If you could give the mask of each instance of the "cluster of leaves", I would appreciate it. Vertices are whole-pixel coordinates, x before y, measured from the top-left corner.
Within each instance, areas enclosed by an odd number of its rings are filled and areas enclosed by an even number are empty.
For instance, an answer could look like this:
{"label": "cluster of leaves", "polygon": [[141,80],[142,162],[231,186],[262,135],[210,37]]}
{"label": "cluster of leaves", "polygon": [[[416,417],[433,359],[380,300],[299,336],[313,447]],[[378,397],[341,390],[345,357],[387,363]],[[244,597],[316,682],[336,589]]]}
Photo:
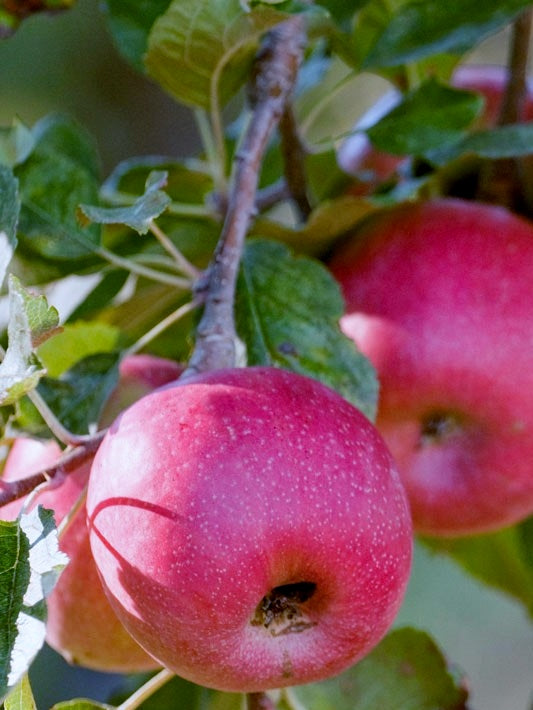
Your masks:
{"label": "cluster of leaves", "polygon": [[[473,132],[484,103],[480,95],[452,88],[448,82],[454,67],[477,42],[509,24],[530,3],[517,0],[458,1],[352,0],[299,1],[189,0],[106,0],[104,10],[119,53],[138,70],[147,73],[177,100],[195,110],[204,141],[204,152],[196,161],[152,156],[125,160],[102,182],[100,160],[93,139],[72,118],[49,115],[30,128],[17,121],[0,131],[0,281],[6,280],[10,313],[6,349],[0,368],[1,421],[5,440],[20,432],[50,436],[32,393],[37,392],[60,422],[75,434],[86,434],[93,427],[116,381],[119,360],[150,333],[150,351],[184,361],[189,357],[194,330],[194,314],[190,313],[166,330],[159,327],[192,297],[194,280],[174,253],[200,271],[208,265],[219,235],[241,120],[224,125],[224,109],[231,99],[238,105],[263,34],[294,13],[305,16],[309,41],[295,100],[296,112],[304,125],[318,96],[324,111],[341,85],[364,70],[385,77],[398,90],[397,106],[365,132],[379,150],[423,160],[431,169],[379,199],[359,198],[344,193],[349,178],[336,166],[333,135],[315,142],[305,160],[311,215],[300,221],[282,197],[274,209],[260,209],[250,228],[237,288],[236,319],[249,364],[272,364],[316,377],[332,386],[372,418],[376,410],[377,384],[373,369],[337,327],[343,306],[338,286],[318,259],[334,243],[380,203],[433,188],[464,154],[481,158],[520,156],[532,151],[533,128],[530,124]],[[281,694],[276,700],[280,710],[296,707],[320,710],[331,708],[464,708],[467,692],[450,673],[444,658],[424,633],[406,629],[391,633],[367,659],[338,679]],[[41,560],[42,541],[57,545],[50,517],[40,510],[36,517],[0,525],[0,698],[12,690],[5,707],[32,707],[31,691],[25,673],[44,638],[44,601],[64,560],[56,549]],[[446,542],[424,541],[438,552],[448,554],[483,581],[506,592],[533,611],[532,520],[496,534]],[[240,707],[241,698],[212,693],[177,679],[158,693],[181,693],[190,707],[230,710]],[[26,287],[31,284],[41,291],[68,278],[81,277],[84,292],[61,323],[55,307]],[[284,172],[277,138],[273,139],[265,158],[260,181],[265,192],[277,185]],[[6,4],[0,22],[13,29],[20,18]],[[27,644],[24,629],[30,621],[40,626],[36,642]],[[90,701],[73,701],[57,707],[77,709],[101,707]],[[322,91],[330,75],[337,81],[329,93]],[[43,2],[43,10],[59,6]]]}

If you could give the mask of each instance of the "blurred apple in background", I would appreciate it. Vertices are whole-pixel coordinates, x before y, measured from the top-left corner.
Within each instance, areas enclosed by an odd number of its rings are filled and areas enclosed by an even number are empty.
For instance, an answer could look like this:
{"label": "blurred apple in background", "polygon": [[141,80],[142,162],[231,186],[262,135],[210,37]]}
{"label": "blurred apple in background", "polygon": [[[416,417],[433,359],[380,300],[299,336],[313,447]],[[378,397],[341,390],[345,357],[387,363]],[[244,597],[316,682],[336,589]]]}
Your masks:
{"label": "blurred apple in background", "polygon": [[531,365],[533,354],[533,227],[529,222],[499,207],[449,198],[403,205],[378,212],[364,221],[350,240],[335,253],[330,265],[343,290],[347,309],[340,326],[376,366],[381,386],[377,425],[397,462],[410,502],[416,531],[436,535],[463,535],[496,529],[511,524],[533,512],[533,369]]}

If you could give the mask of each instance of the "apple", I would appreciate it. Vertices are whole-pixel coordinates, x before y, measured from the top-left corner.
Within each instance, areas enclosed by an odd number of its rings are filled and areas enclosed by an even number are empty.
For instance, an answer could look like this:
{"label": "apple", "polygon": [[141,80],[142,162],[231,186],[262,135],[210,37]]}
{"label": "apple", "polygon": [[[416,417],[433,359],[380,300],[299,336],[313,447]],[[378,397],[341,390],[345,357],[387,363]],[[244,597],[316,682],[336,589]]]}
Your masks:
{"label": "apple", "polygon": [[[356,179],[349,189],[349,193],[358,196],[366,196],[372,194],[380,184],[393,180],[403,166],[407,165],[408,159],[404,156],[393,155],[374,148],[364,133],[356,132],[342,143],[337,156],[338,162],[342,170]],[[489,128],[496,125],[499,115],[505,91],[508,76],[506,67],[494,65],[463,65],[458,67],[452,77],[451,84],[456,88],[480,93],[485,100],[483,114],[477,119],[476,126],[478,130]],[[368,128],[376,123],[399,103],[402,95],[398,90],[391,90],[382,96],[359,120],[354,127],[356,131]],[[527,95],[523,111],[523,121],[533,120],[533,83],[529,82]]]}
{"label": "apple", "polygon": [[336,674],[368,653],[389,628],[402,599],[410,569],[412,530],[406,497],[390,455],[374,426],[341,396],[315,380],[268,366],[211,371],[158,390],[129,407],[111,426],[94,459],[86,502],[92,551],[112,606],[128,630],[149,653],[178,675],[202,685],[228,691],[251,692],[314,681]]}
{"label": "apple", "polygon": [[[73,519],[61,539],[60,547],[71,558],[48,600],[47,643],[70,662],[97,670],[129,673],[157,668],[159,664],[136,643],[124,628],[113,611],[105,595],[91,554],[84,506]],[[147,392],[178,377],[183,368],[178,363],[149,355],[138,355],[125,358],[120,365],[120,381],[106,408],[105,418],[110,418],[117,406],[125,406]],[[15,441],[9,453],[1,480],[15,480],[24,475],[28,475],[54,463],[62,452],[56,441],[42,441],[22,438]],[[68,476],[55,487],[40,494],[35,502],[54,510],[56,523],[60,522],[71,509],[87,484],[90,470],[90,461]],[[6,520],[16,519],[23,501],[17,500],[0,508],[0,518]]]}
{"label": "apple", "polygon": [[329,265],[341,285],[347,309],[340,326],[376,366],[381,385],[377,424],[396,461],[410,501],[415,530],[432,535],[457,536],[494,530],[512,524],[533,512],[533,370],[531,363],[533,344],[533,303],[530,292],[533,281],[533,225],[503,208],[450,198],[407,204],[381,211],[365,220],[347,243],[339,247]]}

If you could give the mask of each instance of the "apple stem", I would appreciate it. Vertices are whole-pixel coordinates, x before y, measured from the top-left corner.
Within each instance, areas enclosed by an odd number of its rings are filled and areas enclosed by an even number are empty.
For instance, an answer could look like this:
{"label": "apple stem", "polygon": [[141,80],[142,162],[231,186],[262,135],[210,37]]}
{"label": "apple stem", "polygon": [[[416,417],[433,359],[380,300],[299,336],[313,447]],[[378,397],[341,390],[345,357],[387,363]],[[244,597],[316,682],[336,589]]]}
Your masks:
{"label": "apple stem", "polygon": [[67,451],[52,465],[24,478],[9,482],[0,480],[0,507],[12,501],[28,495],[39,485],[60,476],[67,475],[74,472],[84,463],[94,456],[107,430],[103,430],[86,439],[83,444]]}
{"label": "apple stem", "polygon": [[175,674],[167,669],[164,669],[152,677],[126,700],[124,702],[117,706],[116,710],[135,710],[140,707],[143,702],[152,695],[175,676]]}
{"label": "apple stem", "polygon": [[273,701],[271,699],[266,693],[262,692],[256,693],[249,693],[247,696],[247,710],[275,710],[275,706]]}
{"label": "apple stem", "polygon": [[215,192],[224,196],[227,190],[225,171],[225,149],[224,142],[219,146],[215,138],[211,123],[207,114],[203,109],[196,109],[194,115],[197,127],[211,176],[214,184]]}
{"label": "apple stem", "polygon": [[239,343],[234,320],[234,303],[237,274],[246,236],[250,222],[255,213],[255,202],[261,162],[272,132],[280,120],[288,98],[293,88],[302,58],[305,40],[304,19],[296,15],[280,24],[267,34],[253,70],[250,94],[252,113],[240,146],[235,154],[234,167],[228,198],[228,206],[219,241],[204,280],[200,281],[199,290],[205,294],[204,311],[197,329],[195,346],[188,366],[182,377],[220,368],[236,366]]}
{"label": "apple stem", "polygon": [[[511,209],[518,209],[533,202],[533,196],[528,174],[532,169],[523,158],[509,158],[486,161],[481,169],[478,193],[478,199],[505,206]],[[515,124],[521,121],[528,91],[527,82],[528,57],[533,11],[529,9],[520,14],[514,23],[508,62],[509,71],[508,78],[497,123],[500,126]]]}
{"label": "apple stem", "polygon": [[59,420],[43,398],[35,388],[27,394],[27,395],[41,416],[52,433],[59,441],[68,446],[73,446],[82,445],[86,442],[92,440],[92,435],[81,435],[75,434],[67,429]]}
{"label": "apple stem", "polygon": [[177,289],[187,291],[191,290],[192,283],[190,278],[182,277],[147,267],[137,261],[120,256],[114,253],[102,246],[95,249],[95,253],[103,259],[113,265],[126,270],[138,276],[140,276],[165,284],[172,286]]}
{"label": "apple stem", "polygon": [[82,508],[86,502],[88,486],[88,482],[87,482],[74,503],[68,512],[57,526],[57,531],[58,539],[61,540],[72,524],[78,513]]}
{"label": "apple stem", "polygon": [[171,257],[172,257],[181,273],[193,280],[195,280],[199,277],[201,273],[182,253],[175,245],[165,232],[158,226],[154,220],[150,220],[149,228],[152,233]]}
{"label": "apple stem", "polygon": [[297,124],[291,104],[287,102],[281,117],[279,125],[281,140],[281,148],[284,161],[284,171],[288,190],[299,211],[301,220],[305,221],[311,213],[312,209],[307,192],[307,182],[304,164],[305,158],[307,152],[299,133]]}
{"label": "apple stem", "polygon": [[200,300],[195,299],[181,305],[174,311],[160,321],[152,328],[146,332],[134,343],[121,354],[123,358],[136,353],[143,349],[148,344],[172,325],[182,319],[200,305]]}

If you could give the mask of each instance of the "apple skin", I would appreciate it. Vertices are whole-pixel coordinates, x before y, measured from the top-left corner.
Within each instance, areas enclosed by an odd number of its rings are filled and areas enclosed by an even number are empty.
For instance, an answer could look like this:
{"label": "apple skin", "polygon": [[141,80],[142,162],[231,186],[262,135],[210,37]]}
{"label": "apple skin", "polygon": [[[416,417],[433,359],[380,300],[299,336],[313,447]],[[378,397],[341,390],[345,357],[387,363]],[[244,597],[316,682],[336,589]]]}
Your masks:
{"label": "apple skin", "polygon": [[533,369],[531,365],[533,342],[533,303],[530,296],[533,279],[533,225],[502,208],[450,198],[407,204],[381,211],[363,222],[354,236],[334,254],[329,266],[342,287],[347,309],[340,327],[374,363],[380,380],[380,399],[376,423],[396,461],[410,501],[415,531],[432,535],[455,536],[484,532],[510,525],[533,512]]}
{"label": "apple skin", "polygon": [[[68,661],[95,670],[126,673],[153,670],[161,665],[148,655],[131,637],[117,618],[105,596],[91,553],[84,506],[74,518],[61,539],[60,548],[71,558],[47,602],[48,612],[46,641]],[[112,416],[112,410],[118,406],[124,406],[156,387],[175,380],[183,369],[178,363],[149,355],[138,355],[125,358],[120,365],[119,383],[106,407],[106,417]],[[53,464],[62,452],[56,441],[41,441],[22,437],[15,441],[10,451],[3,471],[2,480],[15,480]],[[62,480],[59,485],[40,494],[35,502],[54,510],[56,523],[60,522],[74,505],[88,481],[91,466],[89,462]],[[18,499],[0,508],[0,519],[11,520],[16,519],[23,502]]]}
{"label": "apple skin", "polygon": [[[342,170],[356,179],[347,191],[351,194],[364,197],[372,194],[379,185],[393,179],[397,172],[407,161],[406,157],[387,153],[374,148],[368,138],[363,133],[355,133],[343,142],[338,152],[338,162]],[[480,93],[485,100],[484,110],[476,122],[476,129],[481,130],[496,126],[507,82],[507,68],[495,65],[462,65],[457,68],[450,82],[456,88]],[[360,119],[356,124],[357,129],[367,128],[375,124],[399,103],[401,96],[399,91],[391,90],[380,98]],[[523,121],[533,121],[533,82],[528,84],[528,92],[523,109]]]}
{"label": "apple skin", "polygon": [[95,457],[91,471],[87,505],[92,551],[112,605],[126,627],[145,649],[178,675],[205,686],[233,692],[251,692],[315,681],[338,673],[365,655],[383,636],[395,616],[403,596],[410,569],[412,529],[406,496],[389,453],[374,426],[342,397],[317,381],[275,368],[257,367],[214,371],[162,389],[134,404],[113,423]]}

